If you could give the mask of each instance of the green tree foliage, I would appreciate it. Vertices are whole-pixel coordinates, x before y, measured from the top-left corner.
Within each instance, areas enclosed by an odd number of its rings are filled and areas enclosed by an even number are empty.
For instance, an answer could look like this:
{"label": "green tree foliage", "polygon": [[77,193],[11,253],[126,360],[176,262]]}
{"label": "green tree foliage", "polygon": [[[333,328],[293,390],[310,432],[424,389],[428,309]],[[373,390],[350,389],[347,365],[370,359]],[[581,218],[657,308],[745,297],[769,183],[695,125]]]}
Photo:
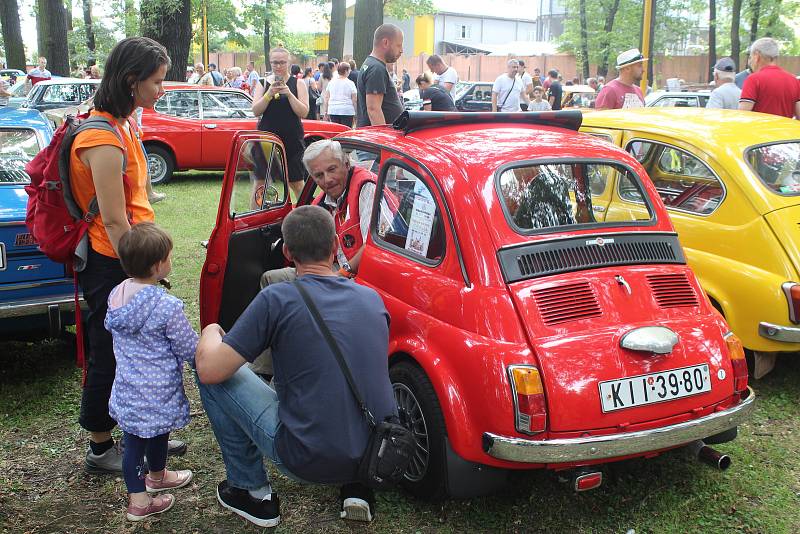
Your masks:
{"label": "green tree foliage", "polygon": [[[250,28],[247,24],[243,24],[240,11],[232,0],[192,0],[192,20],[199,24],[202,19],[202,8],[204,1],[206,5],[207,21],[210,42],[209,47],[212,51],[216,51],[211,46],[211,35],[220,36],[226,41],[244,45],[248,42],[246,34]],[[202,35],[200,31],[196,31],[193,37],[194,44],[200,45],[202,41]],[[263,0],[248,2],[248,6],[255,8],[263,7]],[[255,27],[259,33],[264,24]]]}
{"label": "green tree foliage", "polygon": [[[95,49],[94,56],[97,64],[102,67],[108,55],[120,38],[115,34],[118,30],[115,26],[113,21],[104,17],[95,16],[93,18],[93,27],[95,43]],[[68,36],[71,53],[70,58],[72,64],[81,67],[89,66],[91,54],[87,46],[86,27],[82,17],[73,17],[73,29]]]}
{"label": "green tree foliage", "polygon": [[[782,47],[781,52],[788,55],[800,55],[800,36],[790,24],[794,23],[796,29],[800,17],[800,0],[744,0],[742,4],[741,21],[738,32],[742,54],[752,41],[758,38],[768,36],[773,37],[781,43]],[[720,55],[730,55],[732,47],[730,30],[734,0],[717,0],[718,12],[718,28],[723,31],[718,31],[717,50]],[[751,36],[754,19],[755,15],[755,35]]]}
{"label": "green tree foliage", "polygon": [[409,19],[413,16],[418,16],[436,13],[436,9],[431,0],[384,0],[383,5],[383,12],[385,17],[390,17],[399,20],[405,20]]}
{"label": "green tree foliage", "polygon": [[142,35],[153,39],[165,46],[173,64],[167,74],[167,80],[184,81],[186,64],[189,59],[189,51],[192,37],[191,18],[191,5],[190,0],[141,0],[140,9],[141,18],[140,26]]}

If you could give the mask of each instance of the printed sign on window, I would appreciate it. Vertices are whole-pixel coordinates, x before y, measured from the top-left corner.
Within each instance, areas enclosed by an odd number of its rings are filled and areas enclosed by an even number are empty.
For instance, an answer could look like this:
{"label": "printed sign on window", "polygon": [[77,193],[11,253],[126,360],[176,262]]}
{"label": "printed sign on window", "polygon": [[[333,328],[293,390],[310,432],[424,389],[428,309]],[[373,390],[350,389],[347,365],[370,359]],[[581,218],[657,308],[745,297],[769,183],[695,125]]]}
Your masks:
{"label": "printed sign on window", "polygon": [[414,199],[405,248],[410,251],[421,256],[426,257],[431,237],[436,209],[436,205],[429,191],[422,181],[417,181],[414,187]]}

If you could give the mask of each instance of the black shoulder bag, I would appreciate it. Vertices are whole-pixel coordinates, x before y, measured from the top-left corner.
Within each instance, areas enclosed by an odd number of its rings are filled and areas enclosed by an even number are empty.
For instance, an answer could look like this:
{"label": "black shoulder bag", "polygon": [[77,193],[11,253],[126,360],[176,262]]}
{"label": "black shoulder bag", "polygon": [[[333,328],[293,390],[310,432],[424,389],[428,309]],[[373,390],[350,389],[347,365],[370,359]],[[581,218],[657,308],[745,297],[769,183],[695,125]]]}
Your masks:
{"label": "black shoulder bag", "polygon": [[368,443],[359,465],[358,474],[359,481],[374,489],[390,489],[402,480],[415,449],[415,442],[411,431],[402,425],[393,417],[377,423],[359,393],[348,366],[339,347],[308,293],[297,280],[293,282],[335,357],[356,401],[370,428],[370,434]]}

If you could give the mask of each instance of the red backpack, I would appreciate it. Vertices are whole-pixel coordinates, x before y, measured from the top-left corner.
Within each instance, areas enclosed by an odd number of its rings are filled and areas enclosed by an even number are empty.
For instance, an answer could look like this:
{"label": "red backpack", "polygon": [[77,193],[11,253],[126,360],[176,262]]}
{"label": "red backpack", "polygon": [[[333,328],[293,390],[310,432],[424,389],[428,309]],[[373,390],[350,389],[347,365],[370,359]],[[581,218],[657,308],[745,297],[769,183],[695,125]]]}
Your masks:
{"label": "red backpack", "polygon": [[[96,197],[91,198],[88,211],[84,213],[78,205],[72,192],[69,173],[71,148],[78,133],[91,129],[97,129],[112,132],[123,142],[122,135],[115,123],[104,117],[83,115],[78,117],[67,116],[63,124],[56,130],[49,145],[41,151],[26,165],[25,169],[31,180],[24,188],[29,196],[27,208],[26,223],[41,251],[53,261],[68,265],[72,268],[75,286],[75,298],[77,353],[77,364],[85,370],[83,333],[79,301],[77,274],[85,268],[89,249],[87,230],[99,211]],[[127,164],[127,154],[123,148],[123,180],[127,183],[125,172]]]}

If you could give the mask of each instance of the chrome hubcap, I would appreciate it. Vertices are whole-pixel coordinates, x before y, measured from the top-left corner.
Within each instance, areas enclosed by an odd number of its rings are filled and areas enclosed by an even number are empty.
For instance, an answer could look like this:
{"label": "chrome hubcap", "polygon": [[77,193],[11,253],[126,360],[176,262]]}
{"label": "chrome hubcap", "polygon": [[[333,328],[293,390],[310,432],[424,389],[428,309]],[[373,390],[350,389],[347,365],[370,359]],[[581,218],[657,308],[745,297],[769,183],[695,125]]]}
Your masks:
{"label": "chrome hubcap", "polygon": [[163,158],[152,154],[148,154],[147,163],[148,161],[148,172],[152,181],[156,182],[160,181],[165,177],[167,166]]}
{"label": "chrome hubcap", "polygon": [[424,416],[418,401],[411,390],[402,383],[393,383],[393,389],[398,409],[401,424],[411,431],[414,437],[416,446],[414,455],[405,474],[405,478],[412,482],[420,481],[426,473],[430,455],[430,446],[428,430]]}

